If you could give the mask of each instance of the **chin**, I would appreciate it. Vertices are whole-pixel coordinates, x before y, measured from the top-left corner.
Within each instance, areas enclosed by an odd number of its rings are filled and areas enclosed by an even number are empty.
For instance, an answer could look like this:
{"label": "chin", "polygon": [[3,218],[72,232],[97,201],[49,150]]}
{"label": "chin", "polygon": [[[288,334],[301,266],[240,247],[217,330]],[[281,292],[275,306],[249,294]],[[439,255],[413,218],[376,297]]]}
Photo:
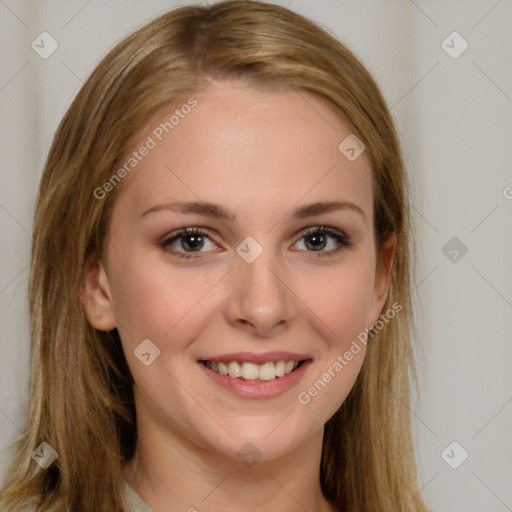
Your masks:
{"label": "chin", "polygon": [[[323,427],[323,423],[319,424],[305,424],[304,417],[293,419],[294,412],[288,416],[281,414],[278,419],[274,416],[263,417],[259,420],[248,418],[233,423],[228,433],[217,424],[203,433],[204,444],[208,445],[211,451],[224,455],[228,458],[238,461],[247,467],[251,467],[257,462],[270,462],[285,456],[310,440],[311,436],[318,432],[318,429]],[[212,439],[212,434],[214,430],[218,433]]]}

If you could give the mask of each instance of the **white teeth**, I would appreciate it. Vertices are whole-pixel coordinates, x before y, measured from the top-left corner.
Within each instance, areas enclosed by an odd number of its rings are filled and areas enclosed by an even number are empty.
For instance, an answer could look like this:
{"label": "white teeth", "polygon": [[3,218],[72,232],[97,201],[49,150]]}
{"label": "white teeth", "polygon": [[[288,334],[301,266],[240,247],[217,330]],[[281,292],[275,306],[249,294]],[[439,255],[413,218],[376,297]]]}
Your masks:
{"label": "white teeth", "polygon": [[218,369],[220,374],[226,376],[224,375],[228,375],[229,371],[227,365],[222,362],[219,362],[218,365]]}
{"label": "white teeth", "polygon": [[238,378],[242,377],[242,369],[239,364],[235,361],[233,361],[228,364],[228,368],[229,376],[233,378]]}
{"label": "white teeth", "polygon": [[271,380],[275,378],[276,378],[276,373],[274,363],[270,362],[262,365],[259,371],[259,376],[260,380],[266,380],[264,381]]}
{"label": "white teeth", "polygon": [[261,365],[253,363],[247,362],[240,363],[236,361],[230,361],[229,363],[209,361],[205,362],[206,367],[217,373],[234,378],[242,378],[246,380],[254,380],[258,379],[262,381],[267,381],[282,377],[296,369],[299,365],[299,361],[286,361],[281,360],[276,362],[267,362]]}
{"label": "white teeth", "polygon": [[258,378],[259,376],[259,370],[258,365],[252,363],[244,362],[242,365],[242,375],[244,379],[249,380],[254,380]]}
{"label": "white teeth", "polygon": [[284,361],[280,361],[275,364],[275,373],[276,377],[283,377],[286,373],[286,364]]}

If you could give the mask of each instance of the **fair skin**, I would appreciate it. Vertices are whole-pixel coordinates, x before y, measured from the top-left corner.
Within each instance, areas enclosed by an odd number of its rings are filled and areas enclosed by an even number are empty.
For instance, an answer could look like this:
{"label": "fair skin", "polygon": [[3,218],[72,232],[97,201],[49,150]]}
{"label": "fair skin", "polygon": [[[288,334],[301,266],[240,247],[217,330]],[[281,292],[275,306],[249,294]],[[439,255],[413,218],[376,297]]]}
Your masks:
{"label": "fair skin", "polygon": [[[199,104],[164,137],[125,179],[114,206],[103,256],[87,269],[84,303],[89,322],[99,330],[118,329],[133,377],[138,431],[136,454],[124,470],[126,480],[156,512],[196,511],[334,511],[321,492],[319,474],[323,427],[349,393],[364,361],[365,346],[306,405],[298,400],[299,393],[309,389],[349,348],[358,335],[377,321],[385,301],[396,240],[392,238],[384,250],[383,265],[378,266],[374,239],[370,160],[365,153],[351,163],[337,147],[353,130],[329,104],[310,93],[285,90],[265,92],[232,83],[214,83],[195,97]],[[220,379],[242,382],[209,370],[203,363],[241,352],[264,357],[277,350],[306,362],[288,375],[270,380],[245,381],[246,386],[233,391],[218,383]],[[230,220],[204,214],[179,212],[156,205],[198,200],[219,204],[237,216]],[[295,210],[311,203],[344,202],[345,207],[294,219]],[[250,264],[236,252],[238,245],[250,235],[264,251]],[[161,354],[147,367],[133,353],[148,338]],[[140,133],[137,148],[158,124],[171,116],[168,111],[159,113]],[[190,234],[161,245],[183,226],[205,230],[200,242]],[[303,231],[320,226],[342,233],[351,245],[345,246],[329,234]],[[256,464],[244,464],[237,455],[248,442]],[[273,396],[251,396],[251,389],[264,390],[283,384]],[[273,354],[269,360],[287,358],[286,354]],[[179,258],[180,254],[199,256],[195,259]]]}

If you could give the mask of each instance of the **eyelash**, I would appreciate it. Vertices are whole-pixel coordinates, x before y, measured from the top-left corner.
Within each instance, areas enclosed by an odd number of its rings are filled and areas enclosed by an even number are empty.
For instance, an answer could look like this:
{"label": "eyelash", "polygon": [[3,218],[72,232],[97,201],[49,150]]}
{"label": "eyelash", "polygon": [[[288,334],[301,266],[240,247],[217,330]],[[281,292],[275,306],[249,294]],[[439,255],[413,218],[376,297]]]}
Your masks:
{"label": "eyelash", "polygon": [[[333,257],[343,249],[353,245],[349,239],[344,233],[336,231],[326,226],[313,226],[315,227],[308,228],[301,233],[301,239],[316,234],[321,234],[329,236],[336,240],[340,244],[338,248],[330,251],[317,253],[317,257]],[[186,228],[188,227],[183,227],[183,228],[170,234],[170,236],[161,242],[160,245],[162,249],[167,250],[167,247],[175,241],[188,235],[194,235],[199,234],[207,237],[211,240],[209,231],[196,227]],[[176,251],[172,250],[171,252],[178,257],[186,259],[196,259],[201,258],[200,253],[196,254]],[[305,251],[308,252],[316,252],[314,251]]]}

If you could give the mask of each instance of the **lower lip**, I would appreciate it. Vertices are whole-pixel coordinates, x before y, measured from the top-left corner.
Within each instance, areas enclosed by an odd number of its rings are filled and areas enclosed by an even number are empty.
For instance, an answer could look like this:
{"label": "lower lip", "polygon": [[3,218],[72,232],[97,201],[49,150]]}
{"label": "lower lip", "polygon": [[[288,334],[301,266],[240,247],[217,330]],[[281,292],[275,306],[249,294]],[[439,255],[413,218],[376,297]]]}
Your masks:
{"label": "lower lip", "polygon": [[258,381],[258,382],[233,378],[228,376],[224,376],[209,369],[202,363],[198,362],[199,365],[210,379],[220,386],[238,397],[246,399],[269,399],[277,397],[287,392],[298,384],[312,361],[308,360],[302,363],[297,369],[282,377],[278,377],[269,381]]}

